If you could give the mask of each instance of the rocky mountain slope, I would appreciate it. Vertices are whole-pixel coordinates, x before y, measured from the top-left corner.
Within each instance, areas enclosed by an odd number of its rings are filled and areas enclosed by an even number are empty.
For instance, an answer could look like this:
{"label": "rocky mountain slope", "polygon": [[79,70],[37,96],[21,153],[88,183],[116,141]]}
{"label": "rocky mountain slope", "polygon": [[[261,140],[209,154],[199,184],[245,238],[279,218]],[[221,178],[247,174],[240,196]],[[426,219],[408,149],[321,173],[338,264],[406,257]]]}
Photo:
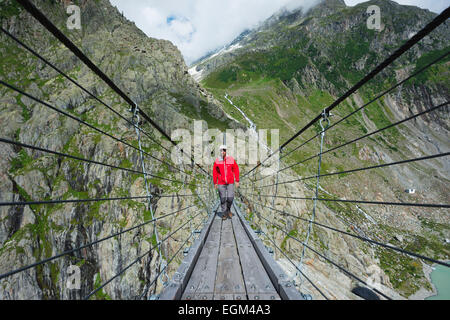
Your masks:
{"label": "rocky mountain slope", "polygon": [[[74,1],[81,9],[82,30],[67,30],[66,22],[69,16],[66,12],[67,1],[32,1],[68,37],[146,113],[169,134],[176,128],[193,129],[192,121],[204,119],[205,127],[244,127],[226,116],[220,103],[192,79],[178,49],[168,41],[149,38],[106,0]],[[0,207],[0,274],[53,256],[148,221],[152,218],[144,200],[109,201]],[[143,175],[1,143],[0,154],[0,201],[61,200],[146,196]],[[0,281],[0,299],[80,299],[98,287],[156,244],[153,234],[153,223],[144,226]],[[161,253],[154,251],[94,295],[98,299],[133,299],[142,294],[159,270],[159,253],[167,262],[206,215],[207,198],[205,194],[211,182],[191,166],[172,167],[146,156],[146,167],[150,174],[179,182],[151,178],[152,207],[156,218],[192,206],[157,222],[159,240],[184,224],[190,222],[166,242]],[[4,86],[0,86],[0,137],[128,169],[141,171],[139,152]],[[136,147],[138,143],[134,128],[41,61],[30,54],[1,32],[0,79]],[[14,1],[6,0],[0,3],[1,26],[39,53],[130,121],[132,116],[126,103]],[[141,121],[141,126],[150,136],[142,135],[143,150],[154,157],[170,163],[171,155],[157,144],[171,150],[171,144],[148,123]],[[69,290],[66,285],[69,265],[78,265],[81,270],[81,290]],[[183,257],[182,251],[168,267],[168,277],[172,275]],[[161,291],[161,280],[150,289],[147,296]],[[200,184],[197,189],[188,183]],[[199,196],[181,197],[191,193]]]}
{"label": "rocky mountain slope", "polygon": [[[412,6],[404,6],[388,0],[373,0],[349,8],[342,0],[325,0],[309,11],[278,12],[256,29],[246,32],[226,47],[191,66],[190,73],[223,104],[228,114],[246,125],[246,119],[227,99],[231,99],[259,128],[280,130],[280,143],[289,138],[435,17],[434,13]],[[339,203],[319,201],[316,221],[437,259],[448,260],[450,255],[450,223],[447,209]],[[342,175],[321,178],[319,198],[428,203],[449,203],[449,177],[450,163],[447,157]],[[449,110],[447,106],[324,155],[322,161],[322,174],[375,165],[446,152],[450,149],[449,128]],[[417,259],[364,243],[359,240],[315,226],[309,242],[314,248],[363,279],[369,279],[377,269],[377,281],[391,297],[419,298],[431,293],[432,289],[427,273],[430,266]],[[324,146],[326,150],[450,100],[449,61],[448,57],[327,132]],[[283,248],[287,248],[291,259],[299,261],[303,247],[258,216],[263,215],[271,221],[281,221],[288,232],[302,240],[306,239],[307,223],[266,208],[271,206],[306,219],[311,217],[312,201],[266,197],[276,192],[281,196],[313,197],[315,186],[314,178],[294,183],[280,184],[275,191],[276,176],[245,185],[240,193],[256,229],[261,226]],[[449,50],[449,25],[445,22],[374,79],[333,110],[332,124]],[[351,290],[357,283],[340,270],[307,249],[305,274],[322,285],[330,297],[355,299]],[[282,172],[279,177],[280,182],[316,175],[317,157]],[[319,142],[317,138],[282,160],[282,168],[318,154]],[[381,11],[381,31],[368,30],[366,11],[369,5],[378,5]],[[285,154],[313,136],[320,129],[318,125],[303,134],[284,150]],[[303,278],[301,287],[318,299],[322,296]],[[295,276],[293,268],[282,254],[275,249],[277,259],[291,270],[298,283],[302,280]],[[404,192],[409,188],[417,190],[413,195]],[[259,199],[264,208],[254,204]],[[263,177],[257,173],[256,180]]]}

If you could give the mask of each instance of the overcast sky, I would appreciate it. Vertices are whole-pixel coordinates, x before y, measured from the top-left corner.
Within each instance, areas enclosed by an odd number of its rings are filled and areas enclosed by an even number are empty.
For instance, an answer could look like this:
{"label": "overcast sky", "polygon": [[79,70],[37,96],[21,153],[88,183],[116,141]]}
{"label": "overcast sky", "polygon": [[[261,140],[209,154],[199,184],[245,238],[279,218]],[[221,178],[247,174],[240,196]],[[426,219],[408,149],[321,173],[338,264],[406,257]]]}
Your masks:
{"label": "overcast sky", "polygon": [[[299,7],[308,9],[322,0],[109,0],[130,20],[134,21],[138,27],[150,37],[170,40],[179,48],[188,64],[201,57],[210,51],[229,43],[247,28],[252,28],[269,17],[274,13],[284,7],[292,10]],[[395,0],[399,3],[418,6],[439,13],[450,5],[450,0]],[[351,6],[364,1],[360,0],[345,0],[346,4]]]}

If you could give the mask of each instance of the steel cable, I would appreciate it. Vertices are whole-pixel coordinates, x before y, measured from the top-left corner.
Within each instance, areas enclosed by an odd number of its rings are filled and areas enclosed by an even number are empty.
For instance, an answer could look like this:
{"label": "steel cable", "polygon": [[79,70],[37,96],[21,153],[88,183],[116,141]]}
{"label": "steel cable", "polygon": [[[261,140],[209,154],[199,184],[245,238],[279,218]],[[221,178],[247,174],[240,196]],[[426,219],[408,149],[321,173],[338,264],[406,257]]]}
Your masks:
{"label": "steel cable", "polygon": [[64,256],[81,250],[117,236],[126,233],[135,229],[140,228],[146,225],[173,215],[177,213],[181,212],[195,206],[196,205],[192,205],[160,217],[155,218],[133,227],[111,235],[107,237],[97,240],[76,248],[69,250],[65,251],[61,253],[32,264],[16,269],[0,275],[0,280],[15,274],[43,264]]}

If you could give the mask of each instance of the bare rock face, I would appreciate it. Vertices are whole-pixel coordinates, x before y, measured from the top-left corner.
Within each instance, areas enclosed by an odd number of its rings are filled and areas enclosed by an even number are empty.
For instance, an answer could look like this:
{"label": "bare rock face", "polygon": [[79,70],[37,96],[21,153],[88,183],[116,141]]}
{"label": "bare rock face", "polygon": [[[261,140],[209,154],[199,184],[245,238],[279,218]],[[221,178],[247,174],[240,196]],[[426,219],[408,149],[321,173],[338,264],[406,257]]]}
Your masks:
{"label": "bare rock face", "polygon": [[385,162],[387,159],[386,155],[382,152],[377,151],[373,151],[366,145],[360,149],[359,154],[359,159],[366,161],[370,161],[378,164],[382,162]]}
{"label": "bare rock face", "polygon": [[[180,194],[205,193],[210,183],[199,170],[188,166],[167,166],[154,158],[170,163],[170,154],[154,142],[160,143],[169,151],[172,147],[155,129],[141,120],[140,125],[147,134],[140,134],[144,151],[154,157],[145,156],[146,171],[155,176],[178,181],[174,182],[156,178],[149,180],[149,190],[152,196],[150,210],[145,199],[10,206],[0,206],[0,275],[96,241],[97,243],[3,279],[0,288],[0,299],[81,299],[113,277],[118,277],[92,296],[97,299],[125,299],[146,298],[161,291],[163,283],[173,274],[183,256],[178,254],[156,282],[157,275],[190,236],[193,228],[207,217],[206,207],[211,205],[204,196],[179,197]],[[242,126],[226,116],[221,106],[192,79],[178,49],[168,41],[148,38],[105,0],[74,2],[81,7],[82,31],[67,30],[65,4],[59,2],[39,1],[34,3],[55,24],[105,73],[170,135],[171,131],[181,127],[192,129],[192,121],[201,114],[209,117],[207,121],[238,127]],[[13,202],[147,196],[143,175],[3,143],[0,149],[0,202]],[[141,171],[142,167],[139,152],[77,121],[64,116],[33,100],[2,87],[0,91],[0,114],[1,136],[11,140],[119,167]],[[137,147],[138,143],[134,128],[128,123],[2,34],[0,49],[2,57],[2,79],[59,109]],[[42,55],[125,118],[131,121],[130,107],[80,61],[54,38],[14,1],[2,1],[2,26]],[[73,265],[80,269],[80,287],[74,290],[70,285]],[[185,224],[158,249],[154,229],[160,241]],[[151,222],[151,218],[173,214],[155,223]],[[193,176],[178,171],[193,171]],[[190,186],[190,182],[198,184],[197,188]],[[103,240],[113,234],[118,236]],[[119,233],[139,225],[130,231]]]}

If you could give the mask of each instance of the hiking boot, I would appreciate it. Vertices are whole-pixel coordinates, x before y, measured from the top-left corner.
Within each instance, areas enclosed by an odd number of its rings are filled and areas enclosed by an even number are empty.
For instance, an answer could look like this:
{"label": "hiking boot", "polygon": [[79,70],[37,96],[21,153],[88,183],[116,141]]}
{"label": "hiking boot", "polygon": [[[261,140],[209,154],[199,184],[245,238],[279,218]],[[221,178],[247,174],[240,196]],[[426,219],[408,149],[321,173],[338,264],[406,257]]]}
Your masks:
{"label": "hiking boot", "polygon": [[228,210],[228,218],[230,218],[231,219],[233,215],[230,210],[229,212]]}
{"label": "hiking boot", "polygon": [[224,213],[222,216],[222,220],[226,220],[228,217],[228,215]]}

